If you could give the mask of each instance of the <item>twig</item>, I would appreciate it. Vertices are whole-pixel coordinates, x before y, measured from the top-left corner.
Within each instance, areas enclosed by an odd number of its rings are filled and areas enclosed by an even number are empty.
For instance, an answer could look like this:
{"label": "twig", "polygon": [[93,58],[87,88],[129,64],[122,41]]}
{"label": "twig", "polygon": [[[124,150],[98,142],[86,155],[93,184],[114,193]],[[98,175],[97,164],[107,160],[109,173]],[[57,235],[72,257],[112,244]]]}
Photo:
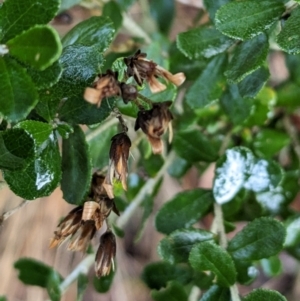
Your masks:
{"label": "twig", "polygon": [[123,27],[132,34],[136,36],[144,39],[146,44],[150,44],[151,43],[151,39],[147,33],[135,22],[125,13],[122,14],[123,20]]}
{"label": "twig", "polygon": [[87,274],[91,266],[94,262],[94,260],[95,254],[90,254],[80,262],[76,267],[65,279],[60,285],[59,288],[61,293],[64,293],[73,282],[78,278],[80,274]]}
{"label": "twig", "polygon": [[[216,203],[214,205],[214,211],[215,217],[213,223],[212,228],[217,235],[218,233],[220,240],[220,246],[225,249],[227,248],[227,239],[224,225],[222,208],[220,204]],[[238,289],[236,284],[234,284],[230,287],[231,297],[231,301],[239,301],[241,300],[239,296]]]}
{"label": "twig", "polygon": [[112,126],[118,123],[118,120],[116,118],[112,118],[110,119],[98,127],[94,130],[90,132],[86,135],[86,141],[90,141],[96,137],[100,134],[105,131]]}
{"label": "twig", "polygon": [[296,154],[299,164],[300,166],[300,142],[298,138],[297,131],[294,126],[291,122],[289,117],[287,116],[286,115],[283,119],[283,123],[286,130],[292,141],[293,147],[294,145],[294,150]]}
{"label": "twig", "polygon": [[175,153],[171,152],[167,157],[164,164],[155,177],[156,178],[149,179],[146,183],[141,189],[137,195],[123,213],[117,221],[117,226],[122,229],[135,212],[136,210],[143,201],[146,195],[152,191],[157,183],[164,174],[169,167],[173,161],[175,157]]}
{"label": "twig", "polygon": [[19,205],[12,209],[2,214],[2,216],[0,216],[0,225],[1,227],[2,223],[12,215],[18,211],[20,209],[32,201],[24,200],[19,204]]}

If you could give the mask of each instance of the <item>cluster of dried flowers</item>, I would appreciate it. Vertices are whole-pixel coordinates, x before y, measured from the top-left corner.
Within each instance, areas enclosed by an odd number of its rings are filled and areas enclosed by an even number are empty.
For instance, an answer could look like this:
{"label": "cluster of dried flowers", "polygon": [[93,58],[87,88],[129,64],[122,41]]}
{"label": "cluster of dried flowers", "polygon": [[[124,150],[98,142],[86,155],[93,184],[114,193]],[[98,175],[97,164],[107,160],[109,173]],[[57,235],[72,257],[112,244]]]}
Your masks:
{"label": "cluster of dried flowers", "polygon": [[[121,182],[123,189],[127,190],[128,161],[131,142],[127,134],[128,130],[120,113],[117,117],[122,125],[123,131],[112,137],[109,155],[109,166],[106,176],[95,173],[93,176],[89,195],[82,206],[75,207],[59,224],[50,243],[51,248],[58,246],[69,238],[68,250],[77,251],[86,251],[87,247],[97,231],[101,229],[105,221],[107,226],[106,231],[100,238],[100,243],[95,260],[95,272],[98,277],[108,275],[114,266],[114,259],[116,252],[116,240],[107,222],[108,217],[113,210],[118,216],[119,214],[114,202],[113,183],[114,179]],[[138,101],[139,94],[137,86],[118,81],[118,73],[107,69],[105,74],[98,75],[92,87],[87,87],[83,96],[87,101],[99,107],[103,98],[114,96],[121,96],[124,102],[134,101],[138,104],[139,110],[135,125],[135,130],[141,129],[146,135],[152,146],[153,153],[160,154],[163,149],[163,145],[161,137],[169,127],[169,143],[172,139],[172,130],[171,121],[173,117],[169,109],[172,103],[171,101],[166,101],[158,103],[151,103],[151,109],[146,110]],[[157,79],[162,78],[173,83],[178,86],[182,84],[185,79],[184,73],[172,74],[152,61],[146,59],[146,55],[139,50],[132,56],[124,59],[127,69],[126,74],[128,78],[133,77],[138,85],[142,87],[144,80],[148,83],[151,90],[154,93],[164,90],[167,87]]]}
{"label": "cluster of dried flowers", "polygon": [[[91,240],[95,235],[96,231],[100,230],[112,211],[119,215],[113,199],[109,198],[103,185],[105,181],[105,176],[94,172],[89,194],[83,206],[79,206],[70,211],[66,217],[58,224],[58,229],[54,232],[54,236],[51,240],[50,245],[50,249],[58,246],[69,239],[68,250],[73,251],[86,251]],[[116,254],[116,240],[106,221],[107,228],[105,233],[101,235],[99,248],[96,254],[95,263],[95,271],[97,276],[99,277],[108,275],[114,266],[114,258]]]}
{"label": "cluster of dried flowers", "polygon": [[[182,84],[186,76],[182,73],[173,74],[163,68],[152,61],[146,59],[146,53],[142,53],[139,49],[134,55],[124,59],[124,62],[127,67],[126,74],[126,79],[132,77],[134,78],[138,86],[142,86],[144,82],[148,83],[152,93],[156,93],[165,90],[166,86],[157,79],[161,78],[178,86]],[[135,130],[141,129],[146,135],[152,147],[153,153],[158,154],[162,153],[163,148],[163,144],[160,137],[165,133],[168,128],[170,129],[169,141],[172,141],[172,130],[171,121],[173,117],[169,109],[172,103],[171,101],[167,101],[159,103],[151,103],[152,107],[149,111],[138,103],[139,110],[135,126]],[[98,75],[92,87],[86,88],[84,95],[85,100],[100,107],[103,98],[108,97],[117,96],[121,97],[126,104],[130,101],[137,101],[139,95],[137,86],[118,81],[118,73],[107,69],[105,74]]]}

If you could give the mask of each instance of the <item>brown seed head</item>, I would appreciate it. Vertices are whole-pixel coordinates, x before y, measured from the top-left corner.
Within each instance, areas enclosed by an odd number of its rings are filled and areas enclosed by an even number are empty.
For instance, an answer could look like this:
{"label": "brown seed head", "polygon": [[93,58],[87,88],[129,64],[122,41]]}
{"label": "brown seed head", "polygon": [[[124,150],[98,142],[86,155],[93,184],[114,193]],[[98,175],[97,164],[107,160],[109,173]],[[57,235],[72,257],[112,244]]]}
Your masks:
{"label": "brown seed head", "polygon": [[136,120],[135,126],[135,130],[141,129],[146,134],[148,139],[152,146],[153,153],[158,154],[162,152],[163,146],[162,142],[160,137],[164,134],[169,126],[170,132],[170,138],[172,133],[171,121],[173,117],[169,109],[169,108],[172,103],[171,101],[167,101],[160,103],[154,103],[152,109],[148,110],[139,111],[138,116]]}
{"label": "brown seed head", "polygon": [[85,89],[84,98],[86,101],[92,104],[97,104],[98,107],[100,107],[102,99],[106,97],[117,96],[121,94],[121,91],[119,85],[117,72],[114,72],[110,70],[106,70],[108,71],[104,74],[100,75],[99,76],[93,84],[92,88],[89,87]]}
{"label": "brown seed head", "polygon": [[124,59],[124,61],[127,66],[127,73],[128,77],[133,76],[137,83],[141,86],[145,79],[149,84],[149,86],[152,93],[156,93],[164,90],[167,88],[164,84],[157,80],[158,77],[164,78],[166,81],[171,82],[177,86],[181,85],[185,80],[185,75],[182,73],[173,74],[163,68],[152,61],[146,59],[146,55],[139,50],[132,56]]}
{"label": "brown seed head", "polygon": [[109,275],[112,267],[114,268],[114,258],[116,254],[116,240],[114,234],[109,230],[108,230],[101,236],[100,240],[100,244],[96,254],[95,261],[95,272],[97,277],[100,278],[100,277]]}
{"label": "brown seed head", "polygon": [[80,229],[83,210],[83,206],[80,206],[75,208],[71,211],[69,213],[58,225],[58,229],[54,232],[54,237],[51,239],[49,247],[53,248],[59,245],[68,237],[75,234],[79,227]]}
{"label": "brown seed head", "polygon": [[86,251],[87,248],[90,241],[93,237],[95,234],[96,230],[95,221],[93,220],[88,220],[83,222],[82,223],[82,224],[78,231],[72,236],[70,242],[68,246],[68,250],[73,251]]}

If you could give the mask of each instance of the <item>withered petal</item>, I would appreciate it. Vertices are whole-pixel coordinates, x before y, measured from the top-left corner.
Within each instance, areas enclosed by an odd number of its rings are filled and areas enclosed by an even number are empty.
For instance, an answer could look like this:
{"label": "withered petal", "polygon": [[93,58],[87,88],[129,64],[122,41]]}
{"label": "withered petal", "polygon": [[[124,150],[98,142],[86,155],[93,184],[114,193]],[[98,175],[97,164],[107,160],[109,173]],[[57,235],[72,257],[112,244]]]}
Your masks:
{"label": "withered petal", "polygon": [[159,82],[155,76],[152,76],[148,79],[149,87],[152,93],[157,93],[165,90],[166,89],[166,85],[162,84],[164,83]]}
{"label": "withered petal", "polygon": [[85,90],[84,95],[84,99],[88,102],[92,104],[97,104],[98,107],[100,107],[102,99],[102,91],[98,90],[94,88],[87,87]]}
{"label": "withered petal", "polygon": [[154,154],[161,154],[163,151],[163,144],[161,139],[160,138],[156,138],[149,136],[147,136],[148,139],[152,147],[152,150]]}

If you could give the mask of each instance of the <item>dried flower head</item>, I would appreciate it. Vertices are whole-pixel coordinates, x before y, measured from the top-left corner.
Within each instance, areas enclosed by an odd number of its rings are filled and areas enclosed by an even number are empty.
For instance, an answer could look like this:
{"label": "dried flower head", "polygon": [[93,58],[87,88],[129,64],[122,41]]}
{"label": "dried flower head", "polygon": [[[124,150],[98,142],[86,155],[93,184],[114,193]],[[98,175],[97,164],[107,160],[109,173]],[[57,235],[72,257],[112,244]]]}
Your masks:
{"label": "dried flower head", "polygon": [[139,111],[138,114],[135,125],[135,130],[141,129],[146,134],[148,139],[151,144],[152,148],[154,154],[158,154],[162,153],[163,148],[163,144],[160,137],[164,134],[168,127],[169,129],[169,142],[173,141],[172,140],[172,128],[171,121],[173,117],[169,109],[172,103],[171,101],[168,101],[160,103],[154,103],[152,109]]}
{"label": "dried flower head", "polygon": [[100,244],[96,254],[95,261],[95,272],[97,277],[99,278],[103,276],[106,276],[110,274],[111,269],[112,267],[114,271],[114,258],[116,254],[116,240],[114,234],[110,231],[112,230],[108,230],[101,236],[100,240]]}
{"label": "dried flower head", "polygon": [[107,70],[105,74],[99,75],[95,82],[93,83],[93,87],[87,87],[85,90],[84,95],[84,99],[88,102],[92,104],[97,104],[98,107],[100,107],[103,98],[108,97],[121,95],[121,92],[118,80],[118,76],[117,72],[114,72],[110,70]]}
{"label": "dried flower head", "polygon": [[140,49],[132,56],[124,59],[124,61],[127,66],[127,76],[133,76],[140,87],[145,79],[149,84],[150,89],[152,93],[156,93],[165,90],[166,86],[157,80],[157,77],[161,77],[170,82],[171,82],[177,86],[180,86],[185,80],[185,76],[182,72],[173,75],[173,74],[163,68],[152,61],[146,59],[146,53],[141,53]]}
{"label": "dried flower head", "polygon": [[86,251],[87,248],[91,240],[94,236],[97,230],[95,225],[95,221],[93,220],[87,220],[83,222],[82,222],[81,226],[71,238],[68,246],[68,250],[73,251]]}
{"label": "dried flower head", "polygon": [[131,141],[125,132],[114,135],[111,140],[112,141],[109,154],[110,158],[108,173],[108,184],[112,185],[113,181],[113,178],[115,178],[121,182],[124,190],[127,190],[127,185],[126,181],[128,170],[127,164],[129,156],[129,150],[131,146]]}
{"label": "dried flower head", "polygon": [[75,234],[80,227],[81,226],[81,222],[83,210],[83,206],[80,206],[75,208],[71,211],[69,213],[58,225],[58,229],[54,232],[54,237],[51,239],[49,247],[53,248],[60,245],[64,240],[70,236]]}

